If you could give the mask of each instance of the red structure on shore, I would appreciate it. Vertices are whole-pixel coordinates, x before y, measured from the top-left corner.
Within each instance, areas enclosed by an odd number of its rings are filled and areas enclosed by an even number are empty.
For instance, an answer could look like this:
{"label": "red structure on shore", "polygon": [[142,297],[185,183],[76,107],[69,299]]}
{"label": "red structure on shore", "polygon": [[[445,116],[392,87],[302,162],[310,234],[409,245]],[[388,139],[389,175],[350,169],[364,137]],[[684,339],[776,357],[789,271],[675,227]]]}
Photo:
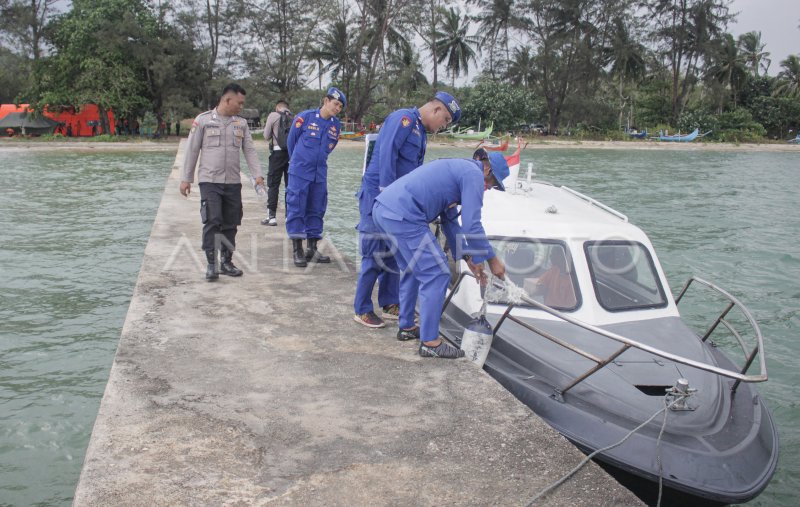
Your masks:
{"label": "red structure on shore", "polygon": [[[50,112],[47,107],[43,110],[43,115],[56,121],[62,124],[56,130],[56,132],[66,136],[68,131],[75,137],[88,137],[96,135],[100,133],[100,115],[98,106],[94,104],[85,104],[77,112],[75,107],[61,108]],[[28,104],[22,104],[18,106],[11,104],[0,104],[0,119],[13,112],[32,112]],[[115,128],[115,122],[112,110],[107,112],[109,133],[113,135]]]}

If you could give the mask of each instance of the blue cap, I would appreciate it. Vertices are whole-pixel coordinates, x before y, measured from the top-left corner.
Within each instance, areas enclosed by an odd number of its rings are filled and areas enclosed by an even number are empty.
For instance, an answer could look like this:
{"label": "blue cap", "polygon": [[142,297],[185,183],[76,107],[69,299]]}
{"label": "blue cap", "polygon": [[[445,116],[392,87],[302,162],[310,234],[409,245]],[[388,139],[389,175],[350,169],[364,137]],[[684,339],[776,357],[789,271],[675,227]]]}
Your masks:
{"label": "blue cap", "polygon": [[332,87],[327,90],[327,97],[337,100],[341,102],[343,107],[346,107],[347,103],[346,96],[342,91],[334,87]]}
{"label": "blue cap", "polygon": [[452,122],[455,123],[459,121],[461,114],[461,109],[458,103],[454,97],[446,92],[440,91],[435,94],[435,98],[443,103],[447,108],[450,113],[452,118]]}
{"label": "blue cap", "polygon": [[491,170],[499,185],[504,192],[505,188],[502,181],[509,176],[510,170],[507,162],[504,156],[499,152],[492,152],[488,154],[491,167]]}

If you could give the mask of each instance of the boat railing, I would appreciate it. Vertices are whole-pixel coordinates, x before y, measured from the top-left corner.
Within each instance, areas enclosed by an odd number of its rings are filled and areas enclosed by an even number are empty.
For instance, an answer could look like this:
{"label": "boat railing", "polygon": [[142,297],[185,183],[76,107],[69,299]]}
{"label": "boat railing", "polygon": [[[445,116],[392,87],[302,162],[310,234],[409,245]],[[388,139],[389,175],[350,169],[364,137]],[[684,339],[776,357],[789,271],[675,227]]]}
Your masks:
{"label": "boat railing", "polygon": [[[726,306],[700,339],[705,342],[721,324],[732,334],[740,346],[745,357],[745,362],[740,373],[745,375],[754,361],[758,356],[760,369],[763,374],[763,381],[767,380],[765,355],[761,353],[764,349],[763,342],[763,337],[757,322],[747,308],[735,297],[723,289],[712,283],[692,275],[674,300],[678,306],[683,297],[687,292],[690,286],[695,282],[723,296],[728,302]],[[749,350],[747,345],[741,335],[726,318],[733,308],[738,309],[745,318],[754,332],[756,343],[754,347]],[[737,379],[731,389],[735,391],[741,380]]]}
{"label": "boat railing", "polygon": [[561,186],[560,188],[586,202],[591,205],[595,206],[620,219],[625,222],[628,222],[628,217],[622,213],[603,203],[581,193],[575,190],[565,186]]}
{"label": "boat railing", "polygon": [[[676,304],[694,280],[713,289],[729,299],[731,306],[721,314],[702,339],[705,340],[720,323],[730,330],[734,329],[724,318],[733,306],[739,307],[755,331],[757,342],[756,348],[748,353],[744,342],[738,332],[732,331],[744,350],[746,364],[741,371],[731,370],[680,356],[651,346],[576,319],[524,295],[520,295],[521,302],[534,307],[570,324],[574,325],[620,343],[622,346],[604,358],[595,355],[561,339],[541,328],[524,321],[511,313],[518,303],[510,302],[492,330],[495,338],[500,329],[508,319],[538,335],[595,363],[589,370],[573,379],[563,387],[556,387],[553,397],[561,402],[565,393],[613,361],[630,348],[635,348],[672,361],[728,378],[736,380],[730,391],[735,392],[740,382],[762,382],[768,379],[764,355],[763,340],[759,327],[748,310],[735,298],[723,290],[703,280],[692,277],[676,300]],[[444,303],[443,309],[447,308],[455,294],[459,289],[464,278],[468,276],[474,278],[472,272],[462,271],[459,275]],[[746,373],[757,354],[761,372],[757,375],[746,375]],[[492,282],[496,288],[503,289],[504,285],[496,280]]]}

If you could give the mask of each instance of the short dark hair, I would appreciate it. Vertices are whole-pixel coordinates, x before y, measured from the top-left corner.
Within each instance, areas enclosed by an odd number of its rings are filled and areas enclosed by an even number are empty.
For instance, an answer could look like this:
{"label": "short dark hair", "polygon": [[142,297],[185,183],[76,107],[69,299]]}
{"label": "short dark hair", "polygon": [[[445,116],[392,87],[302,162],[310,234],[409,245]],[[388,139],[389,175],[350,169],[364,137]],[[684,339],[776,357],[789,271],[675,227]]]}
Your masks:
{"label": "short dark hair", "polygon": [[232,92],[243,95],[246,95],[246,90],[239,85],[235,83],[230,83],[223,88],[221,96],[223,96],[229,92]]}
{"label": "short dark hair", "polygon": [[285,100],[283,99],[281,99],[276,102],[276,107],[282,105],[286,106],[287,109],[291,107],[290,106],[289,103]]}

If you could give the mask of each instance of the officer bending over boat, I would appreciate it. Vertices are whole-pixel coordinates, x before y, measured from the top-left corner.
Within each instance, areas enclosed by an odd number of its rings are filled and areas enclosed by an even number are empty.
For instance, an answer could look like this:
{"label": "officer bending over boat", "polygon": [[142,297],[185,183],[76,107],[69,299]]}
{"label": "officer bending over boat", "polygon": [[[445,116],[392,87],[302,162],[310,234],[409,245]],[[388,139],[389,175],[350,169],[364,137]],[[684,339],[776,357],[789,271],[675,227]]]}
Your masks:
{"label": "officer bending over boat", "polygon": [[445,254],[430,229],[429,224],[439,217],[450,249],[455,259],[463,259],[481,284],[485,284],[487,279],[482,262],[487,261],[492,274],[503,279],[506,267],[495,254],[486,236],[481,220],[484,190],[495,187],[504,190],[502,180],[509,175],[508,164],[501,153],[488,154],[482,149],[475,152],[474,159],[441,159],[425,164],[392,184],[377,196],[373,209],[373,219],[377,227],[391,242],[399,266],[406,276],[412,276],[419,288],[418,292],[400,292],[400,326],[413,324],[417,297],[420,301],[420,327],[409,331],[420,340],[419,356],[456,359],[465,353],[443,341],[439,336],[439,323],[450,275]]}
{"label": "officer bending over boat", "polygon": [[[328,90],[320,108],[303,111],[294,118],[287,142],[289,157],[289,180],[286,187],[286,227],[287,233],[293,244],[293,263],[299,267],[307,267],[307,262],[330,263],[330,258],[321,254],[317,249],[317,241],[322,238],[323,219],[327,206],[327,157],[337,145],[341,128],[340,120],[336,116],[346,105],[346,96],[339,90],[333,87]],[[303,251],[303,239],[308,239],[308,250]]]}
{"label": "officer bending over boat", "polygon": [[[243,151],[249,169],[259,185],[264,181],[259,159],[246,120],[238,116],[245,102],[246,91],[239,84],[231,83],[224,87],[218,106],[214,109],[201,114],[194,120],[188,137],[180,187],[181,194],[187,198],[190,193],[198,158],[200,159],[197,171],[201,202],[200,212],[203,225],[202,244],[208,263],[205,280],[212,281],[218,279],[219,273],[236,277],[241,276],[243,272],[232,263],[236,235],[243,215],[241,193],[240,158],[239,151]],[[219,272],[217,268],[217,258],[220,262]],[[219,249],[219,257],[215,254]]]}
{"label": "officer bending over boat", "polygon": [[[356,228],[359,232],[361,256],[361,267],[354,300],[355,321],[370,328],[380,328],[385,326],[385,322],[373,312],[372,294],[376,279],[379,285],[378,298],[384,318],[395,320],[399,317],[400,274],[387,242],[383,240],[372,219],[372,209],[374,200],[381,191],[395,181],[423,164],[427,145],[427,132],[434,133],[459,120],[461,115],[461,109],[453,96],[445,92],[439,92],[418,110],[416,107],[396,110],[385,119],[376,141],[358,193],[360,220]],[[398,333],[398,339],[409,335]],[[417,286],[410,286],[407,290],[416,290]],[[413,281],[409,278],[404,284]]]}

